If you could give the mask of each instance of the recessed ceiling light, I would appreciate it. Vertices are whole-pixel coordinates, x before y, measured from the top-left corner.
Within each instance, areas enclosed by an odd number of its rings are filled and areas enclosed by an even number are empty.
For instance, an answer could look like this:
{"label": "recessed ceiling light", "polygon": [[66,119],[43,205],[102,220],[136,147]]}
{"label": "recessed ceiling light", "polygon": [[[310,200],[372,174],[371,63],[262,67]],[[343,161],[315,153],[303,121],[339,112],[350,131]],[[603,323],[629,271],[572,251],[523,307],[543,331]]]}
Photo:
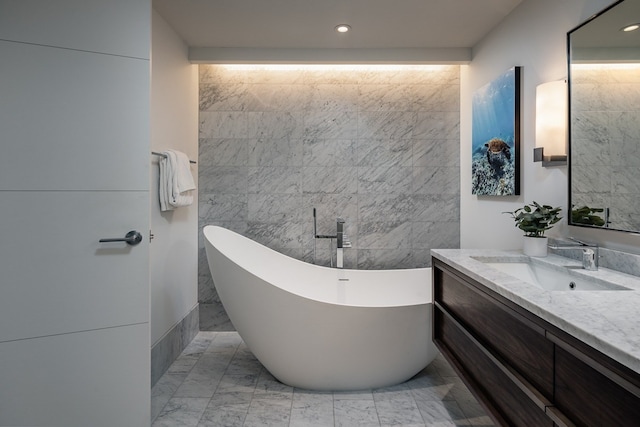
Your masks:
{"label": "recessed ceiling light", "polygon": [[335,27],[335,31],[339,32],[340,33],[345,33],[349,31],[350,31],[351,27],[349,25],[345,24],[340,24]]}
{"label": "recessed ceiling light", "polygon": [[640,23],[634,23],[621,28],[621,31],[628,32],[634,31],[639,29],[640,27]]}

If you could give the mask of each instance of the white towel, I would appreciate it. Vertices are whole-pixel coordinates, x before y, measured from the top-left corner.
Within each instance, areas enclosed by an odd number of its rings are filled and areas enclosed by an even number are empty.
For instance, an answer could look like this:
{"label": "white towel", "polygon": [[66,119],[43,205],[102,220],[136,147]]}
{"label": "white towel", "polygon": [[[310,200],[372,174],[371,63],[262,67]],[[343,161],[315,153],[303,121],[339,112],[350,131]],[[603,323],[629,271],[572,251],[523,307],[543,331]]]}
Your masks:
{"label": "white towel", "polygon": [[167,157],[160,160],[160,185],[159,191],[161,211],[165,211],[172,210],[178,207],[187,206],[193,203],[193,196],[192,192],[196,187],[190,168],[190,163],[188,157],[184,153],[174,150],[167,150],[162,153]]}

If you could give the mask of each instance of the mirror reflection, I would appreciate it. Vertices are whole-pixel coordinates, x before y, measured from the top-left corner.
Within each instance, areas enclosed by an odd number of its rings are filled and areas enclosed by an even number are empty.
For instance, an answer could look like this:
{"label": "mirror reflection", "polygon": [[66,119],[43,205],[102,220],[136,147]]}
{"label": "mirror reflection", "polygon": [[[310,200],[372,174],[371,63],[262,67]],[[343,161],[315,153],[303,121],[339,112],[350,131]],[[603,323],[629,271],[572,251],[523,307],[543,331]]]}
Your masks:
{"label": "mirror reflection", "polygon": [[[640,0],[623,0],[576,29],[569,33],[570,150],[569,173],[569,202],[572,207],[571,225],[594,227],[636,232],[640,231]],[[638,29],[632,30],[632,24],[638,24]]]}

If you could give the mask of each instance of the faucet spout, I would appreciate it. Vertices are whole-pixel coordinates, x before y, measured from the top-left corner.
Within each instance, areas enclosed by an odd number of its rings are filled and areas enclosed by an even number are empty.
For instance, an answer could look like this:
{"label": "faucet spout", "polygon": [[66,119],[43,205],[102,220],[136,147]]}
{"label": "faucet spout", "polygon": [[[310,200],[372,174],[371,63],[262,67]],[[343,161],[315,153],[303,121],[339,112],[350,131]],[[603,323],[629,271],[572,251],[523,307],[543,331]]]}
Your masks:
{"label": "faucet spout", "polygon": [[568,238],[578,244],[572,245],[565,245],[561,246],[555,245],[549,245],[549,248],[557,250],[582,250],[582,265],[583,269],[593,271],[598,270],[599,258],[599,248],[597,244],[589,243],[570,237]]}

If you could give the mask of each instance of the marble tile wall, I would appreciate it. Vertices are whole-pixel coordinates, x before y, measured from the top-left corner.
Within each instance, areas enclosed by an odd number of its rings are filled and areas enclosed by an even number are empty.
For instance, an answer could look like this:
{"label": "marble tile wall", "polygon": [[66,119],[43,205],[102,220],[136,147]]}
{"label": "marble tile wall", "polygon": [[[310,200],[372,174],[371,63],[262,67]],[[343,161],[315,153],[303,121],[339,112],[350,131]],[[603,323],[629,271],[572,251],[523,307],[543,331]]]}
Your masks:
{"label": "marble tile wall", "polygon": [[[460,87],[458,66],[436,66],[382,67],[376,70],[359,67],[258,69],[240,66],[200,65],[200,84],[199,223],[201,228],[208,224],[221,225],[295,258],[328,266],[335,254],[328,241],[313,238],[313,208],[317,208],[317,230],[319,234],[335,234],[335,217],[345,218],[345,229],[354,247],[345,250],[345,267],[364,269],[408,268],[430,266],[430,248],[459,248],[459,159]],[[232,330],[218,308],[219,303],[208,269],[203,242],[200,240],[199,269],[199,301],[201,305],[201,330]]]}
{"label": "marble tile wall", "polygon": [[640,210],[640,125],[640,108],[637,101],[640,97],[640,73],[638,68],[612,68],[600,69],[573,67],[572,72],[572,186],[573,204],[610,209],[610,226],[617,229],[640,230],[640,218],[637,214]]}

